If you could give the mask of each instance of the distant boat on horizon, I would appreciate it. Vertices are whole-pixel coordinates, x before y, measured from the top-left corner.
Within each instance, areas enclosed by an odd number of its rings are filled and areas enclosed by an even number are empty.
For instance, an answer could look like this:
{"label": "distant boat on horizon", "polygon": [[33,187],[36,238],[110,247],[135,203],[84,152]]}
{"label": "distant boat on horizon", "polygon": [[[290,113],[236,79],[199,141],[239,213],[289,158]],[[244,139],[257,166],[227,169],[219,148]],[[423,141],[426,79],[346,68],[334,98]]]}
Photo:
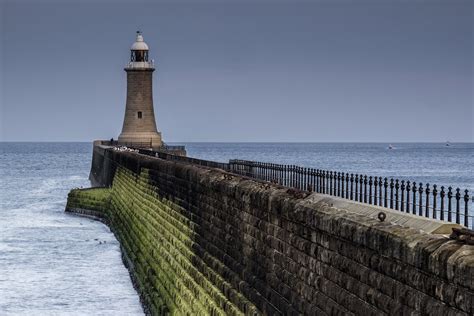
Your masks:
{"label": "distant boat on horizon", "polygon": [[393,150],[391,149],[395,149],[395,147],[391,144],[389,144],[388,149]]}
{"label": "distant boat on horizon", "polygon": [[450,145],[450,143],[448,140],[445,145],[447,147],[451,146]]}

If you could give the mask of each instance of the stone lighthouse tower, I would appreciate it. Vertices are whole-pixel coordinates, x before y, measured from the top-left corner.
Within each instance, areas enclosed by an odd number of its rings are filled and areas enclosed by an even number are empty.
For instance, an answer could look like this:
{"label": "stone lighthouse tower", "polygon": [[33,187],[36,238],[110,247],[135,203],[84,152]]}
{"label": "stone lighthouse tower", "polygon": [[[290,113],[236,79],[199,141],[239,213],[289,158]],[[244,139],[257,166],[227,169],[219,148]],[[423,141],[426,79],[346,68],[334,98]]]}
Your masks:
{"label": "stone lighthouse tower", "polygon": [[137,31],[136,40],[131,47],[130,61],[125,68],[127,75],[127,92],[125,113],[122,131],[118,139],[119,144],[138,147],[149,147],[158,148],[163,145],[160,132],[158,132],[154,114],[152,84],[152,74],[155,69],[153,61],[149,61],[149,49],[143,38],[141,32]]}

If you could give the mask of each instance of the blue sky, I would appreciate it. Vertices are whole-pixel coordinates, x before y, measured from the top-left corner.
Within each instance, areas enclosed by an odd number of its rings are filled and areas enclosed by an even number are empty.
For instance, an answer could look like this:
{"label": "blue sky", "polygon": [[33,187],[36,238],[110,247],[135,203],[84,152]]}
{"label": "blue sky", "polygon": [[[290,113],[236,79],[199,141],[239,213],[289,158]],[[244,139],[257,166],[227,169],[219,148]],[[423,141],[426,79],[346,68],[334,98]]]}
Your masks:
{"label": "blue sky", "polygon": [[157,123],[166,141],[279,141],[332,142],[375,141],[386,142],[409,141],[474,141],[473,118],[473,1],[230,1],[66,1],[20,1],[1,1],[0,98],[0,139],[8,141],[87,141],[117,137],[122,126],[125,104],[126,80],[124,69],[137,28],[141,30],[150,48],[150,55],[158,64],[154,77],[154,98]]}

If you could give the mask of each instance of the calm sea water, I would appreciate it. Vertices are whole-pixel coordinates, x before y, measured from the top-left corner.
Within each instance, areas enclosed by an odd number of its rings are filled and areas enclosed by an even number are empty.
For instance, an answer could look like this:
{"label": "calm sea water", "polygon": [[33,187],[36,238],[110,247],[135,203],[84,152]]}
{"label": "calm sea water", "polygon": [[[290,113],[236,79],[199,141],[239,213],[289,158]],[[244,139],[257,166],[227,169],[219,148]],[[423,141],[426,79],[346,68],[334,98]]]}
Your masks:
{"label": "calm sea water", "polygon": [[[106,226],[96,221],[65,214],[64,209],[68,192],[72,187],[89,187],[88,176],[90,166],[92,143],[0,143],[0,315],[139,315],[143,313],[127,272],[121,261],[119,245]],[[186,143],[189,156],[218,161],[225,161],[235,158],[289,164],[340,171],[391,177],[426,183],[465,188],[474,191],[474,143],[454,143],[449,146],[434,143],[392,144],[396,149],[388,150],[388,144],[320,143],[315,144],[295,143]]]}

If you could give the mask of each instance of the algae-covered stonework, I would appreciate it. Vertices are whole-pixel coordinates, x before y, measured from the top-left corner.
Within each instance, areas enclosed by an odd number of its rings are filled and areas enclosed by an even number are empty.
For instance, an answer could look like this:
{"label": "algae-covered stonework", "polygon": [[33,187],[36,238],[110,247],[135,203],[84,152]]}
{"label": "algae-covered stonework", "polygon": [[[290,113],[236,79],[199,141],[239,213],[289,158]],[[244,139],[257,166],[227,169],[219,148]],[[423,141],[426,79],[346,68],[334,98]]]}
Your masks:
{"label": "algae-covered stonework", "polygon": [[[71,191],[68,199],[67,210],[103,218],[111,226],[119,240],[133,268],[137,284],[147,307],[152,314],[161,314],[168,312],[172,314],[213,315],[221,315],[258,314],[256,307],[212,269],[205,261],[194,254],[193,247],[195,240],[194,223],[184,216],[185,209],[159,196],[150,184],[149,170],[144,169],[138,177],[125,168],[119,168],[115,176],[112,189],[101,188]],[[222,292],[228,293],[228,299]]]}
{"label": "algae-covered stonework", "polygon": [[96,183],[110,188],[70,191],[67,210],[103,218],[115,233],[122,246],[124,257],[149,314],[230,315],[238,314],[295,315],[379,315],[383,314],[402,315],[472,315],[474,311],[474,247],[450,240],[446,235],[422,231],[418,227],[429,227],[431,231],[443,232],[441,223],[427,219],[419,219],[411,224],[409,216],[405,221],[393,212],[393,218],[398,224],[390,222],[392,214],[387,211],[387,221],[381,222],[367,212],[337,199],[317,194],[300,194],[282,187],[237,176],[218,170],[101,148],[95,148],[91,176]]}

